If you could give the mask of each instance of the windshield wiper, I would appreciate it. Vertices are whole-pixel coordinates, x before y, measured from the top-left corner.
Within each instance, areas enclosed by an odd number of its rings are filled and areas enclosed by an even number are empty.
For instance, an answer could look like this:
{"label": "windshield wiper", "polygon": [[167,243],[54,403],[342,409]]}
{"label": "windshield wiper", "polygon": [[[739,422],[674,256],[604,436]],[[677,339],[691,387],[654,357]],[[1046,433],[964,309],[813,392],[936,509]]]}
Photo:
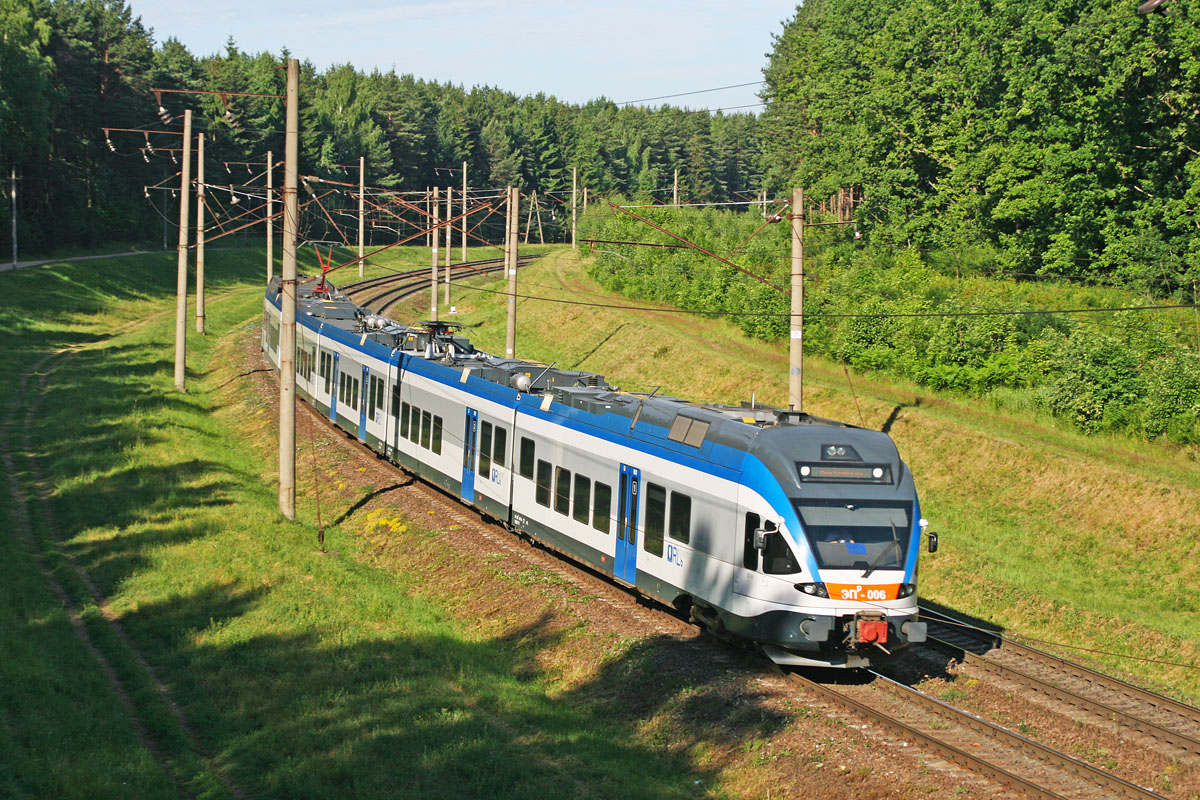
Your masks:
{"label": "windshield wiper", "polygon": [[[891,548],[889,546],[885,546],[863,573],[861,577],[864,578],[869,577],[870,574],[878,565]],[[896,551],[897,561],[899,561],[903,551],[898,540],[898,537],[894,522],[889,519],[889,525],[891,526],[892,540],[888,545],[894,546]]]}

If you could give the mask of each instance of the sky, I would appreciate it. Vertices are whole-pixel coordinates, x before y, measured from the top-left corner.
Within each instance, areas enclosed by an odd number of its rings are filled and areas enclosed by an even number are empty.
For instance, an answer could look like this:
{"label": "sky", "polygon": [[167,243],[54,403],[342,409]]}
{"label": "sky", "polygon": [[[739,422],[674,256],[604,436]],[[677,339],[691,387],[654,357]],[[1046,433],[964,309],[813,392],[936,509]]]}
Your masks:
{"label": "sky", "polygon": [[[376,69],[466,86],[488,85],[520,95],[542,92],[571,103],[583,103],[602,96],[619,103],[760,81],[774,38],[795,12],[797,0],[756,0],[742,4],[725,0],[612,0],[602,3],[541,2],[537,0],[349,0],[340,3],[311,0],[209,0],[203,3],[183,3],[178,0],[128,0],[133,12],[153,34],[157,44],[174,36],[197,57],[222,52],[231,36],[243,52],[280,52],[284,49],[321,69],[348,62],[365,73]],[[646,102],[651,107],[665,102],[695,109],[722,109],[758,113],[758,84]]]}

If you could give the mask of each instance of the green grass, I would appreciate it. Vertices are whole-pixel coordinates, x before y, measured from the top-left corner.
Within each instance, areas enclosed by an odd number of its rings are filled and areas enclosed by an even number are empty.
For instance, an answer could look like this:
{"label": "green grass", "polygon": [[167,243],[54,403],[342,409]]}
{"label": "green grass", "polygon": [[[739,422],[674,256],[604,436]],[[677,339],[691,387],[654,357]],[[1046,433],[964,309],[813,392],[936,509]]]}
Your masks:
{"label": "green grass", "polygon": [[[33,270],[0,276],[12,301],[1,314],[15,344],[0,355],[0,368],[10,377],[28,370],[47,350],[83,343],[92,347],[60,359],[31,430],[40,469],[53,485],[54,539],[37,503],[31,504],[34,546],[84,615],[89,633],[129,689],[135,706],[186,795],[229,796],[216,774],[218,764],[240,788],[257,797],[692,796],[698,779],[711,786],[710,772],[640,742],[635,723],[596,698],[604,693],[583,686],[562,697],[539,667],[526,637],[480,637],[406,576],[372,566],[362,538],[331,527],[326,544],[338,557],[317,555],[314,527],[280,520],[272,472],[236,420],[262,406],[233,407],[238,376],[229,364],[237,334],[261,315],[259,250],[209,260],[209,337],[189,336],[189,393],[172,391],[173,258],[71,264],[39,270],[50,286],[37,286]],[[103,674],[76,637],[25,546],[14,540],[13,507],[6,493],[0,503],[0,544],[8,555],[0,565],[0,677],[6,688],[0,726],[0,795],[18,797],[167,797],[177,795],[170,778],[139,743]],[[141,653],[163,676],[204,744],[198,748],[159,695],[133,653],[102,620],[71,564],[81,566],[105,595]],[[18,455],[21,483],[28,483],[30,464]],[[13,400],[13,380],[1,390],[6,409]],[[14,428],[8,446],[19,448],[23,435]],[[143,324],[111,336],[132,319]]]}

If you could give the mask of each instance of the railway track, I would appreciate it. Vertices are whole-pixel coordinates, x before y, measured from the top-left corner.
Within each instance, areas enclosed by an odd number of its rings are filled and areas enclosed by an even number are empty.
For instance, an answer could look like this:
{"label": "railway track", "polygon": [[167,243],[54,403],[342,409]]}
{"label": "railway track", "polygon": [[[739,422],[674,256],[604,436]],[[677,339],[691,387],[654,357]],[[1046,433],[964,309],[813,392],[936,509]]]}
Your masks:
{"label": "railway track", "polygon": [[1200,763],[1200,709],[1066,660],[1050,653],[986,632],[944,613],[921,607],[921,616],[929,625],[929,643],[957,657],[970,671],[981,673],[1019,686],[1028,693],[1050,698],[1106,723],[1117,723],[1116,729],[1127,738],[1134,736],[1150,740],[1173,758]]}
{"label": "railway track", "polygon": [[1135,798],[1142,800],[1164,800],[1162,796],[1052,748],[1048,747],[871,670],[865,670],[874,678],[868,685],[852,686],[818,682],[797,673],[789,673],[788,679],[803,690],[870,720],[906,742],[912,741],[957,764],[989,778],[1021,796],[1054,800],[1093,800],[1100,797]]}
{"label": "railway track", "polygon": [[[429,287],[431,268],[418,268],[342,285],[339,289],[351,297],[355,303],[383,315],[398,302]],[[504,271],[503,257],[458,263],[451,266],[451,280],[459,280]],[[540,255],[518,256],[518,269],[536,260]]]}

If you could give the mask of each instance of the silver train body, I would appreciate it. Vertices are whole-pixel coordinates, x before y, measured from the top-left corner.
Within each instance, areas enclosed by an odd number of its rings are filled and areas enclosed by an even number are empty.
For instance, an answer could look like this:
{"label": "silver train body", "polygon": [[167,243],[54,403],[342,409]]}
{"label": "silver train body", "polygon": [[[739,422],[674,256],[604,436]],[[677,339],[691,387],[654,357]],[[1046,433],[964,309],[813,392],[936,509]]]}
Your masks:
{"label": "silver train body", "polygon": [[[887,434],[775,409],[696,404],[672,397],[622,392],[597,375],[486,355],[444,324],[403,327],[358,306],[326,285],[307,283],[298,292],[296,368],[297,393],[333,422],[387,458],[509,526],[660,602],[676,607],[715,631],[758,643],[780,663],[855,668],[925,637],[925,624],[916,620],[917,554],[924,531],[911,474]],[[262,349],[279,369],[280,285],[278,278],[266,289]],[[937,535],[928,534],[931,552]]]}

